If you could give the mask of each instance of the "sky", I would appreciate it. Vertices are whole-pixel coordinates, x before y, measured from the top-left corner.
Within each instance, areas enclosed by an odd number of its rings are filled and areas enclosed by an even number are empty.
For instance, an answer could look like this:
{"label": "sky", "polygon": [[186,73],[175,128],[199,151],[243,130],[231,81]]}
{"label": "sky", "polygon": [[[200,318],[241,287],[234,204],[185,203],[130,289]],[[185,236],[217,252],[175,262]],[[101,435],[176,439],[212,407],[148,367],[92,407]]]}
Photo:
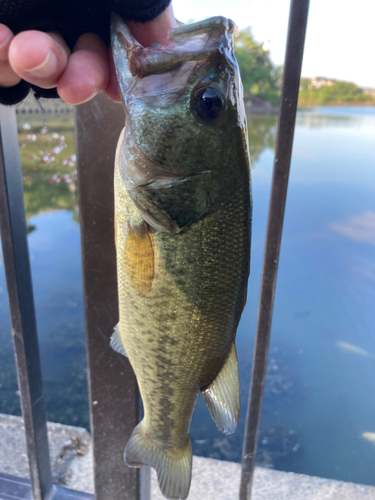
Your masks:
{"label": "sky", "polygon": [[[303,77],[322,76],[340,80],[351,81],[363,87],[375,87],[375,0],[310,0],[310,6],[302,72]],[[197,21],[216,15],[220,15],[231,18],[241,29],[251,25],[254,38],[259,42],[269,42],[272,60],[277,64],[282,64],[284,59],[290,0],[173,0],[173,6],[176,18],[183,23],[193,19]]]}

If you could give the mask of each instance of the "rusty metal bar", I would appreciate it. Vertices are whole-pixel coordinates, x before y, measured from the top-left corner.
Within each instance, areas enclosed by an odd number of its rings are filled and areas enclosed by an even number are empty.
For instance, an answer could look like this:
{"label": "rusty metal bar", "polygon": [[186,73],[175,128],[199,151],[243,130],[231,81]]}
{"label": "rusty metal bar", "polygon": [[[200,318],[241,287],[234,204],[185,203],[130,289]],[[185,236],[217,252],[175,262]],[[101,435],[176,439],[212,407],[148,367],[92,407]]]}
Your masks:
{"label": "rusty metal bar", "polygon": [[258,431],[266,372],[274,299],[285,208],[293,141],[302,62],[309,4],[309,0],[291,0],[290,11],[281,100],[271,194],[263,266],[255,345],[249,399],[246,422],[246,429],[243,448],[241,482],[239,499],[244,500],[250,499],[257,444]]}
{"label": "rusty metal bar", "polygon": [[33,294],[27,236],[23,194],[22,176],[19,151],[15,108],[0,106],[0,215],[1,233],[14,343],[16,357],[18,378],[25,429],[31,481],[34,500],[43,500],[52,494],[53,487],[47,434],[45,406]]}
{"label": "rusty metal bar", "polygon": [[129,469],[124,463],[124,449],[134,426],[138,423],[140,403],[136,379],[127,359],[111,349],[109,343],[113,329],[118,320],[118,305],[115,250],[114,241],[114,207],[113,178],[115,149],[120,132],[124,125],[124,113],[121,105],[111,102],[102,94],[91,101],[79,106],[76,112],[76,145],[78,165],[80,210],[87,346],[90,401],[91,431],[93,437],[95,490],[96,500],[149,500],[149,468]]}

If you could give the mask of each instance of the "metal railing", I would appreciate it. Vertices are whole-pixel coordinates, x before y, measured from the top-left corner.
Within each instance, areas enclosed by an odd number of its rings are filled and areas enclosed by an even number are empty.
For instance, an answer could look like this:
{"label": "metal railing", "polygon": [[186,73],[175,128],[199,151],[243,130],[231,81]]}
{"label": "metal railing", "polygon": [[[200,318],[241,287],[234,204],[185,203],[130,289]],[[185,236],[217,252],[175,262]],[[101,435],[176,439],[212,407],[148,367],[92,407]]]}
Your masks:
{"label": "metal railing", "polygon": [[[118,317],[115,251],[114,243],[113,170],[116,142],[124,122],[122,107],[100,95],[90,102],[77,107],[76,114],[76,144],[78,163],[80,210],[90,405],[91,429],[93,439],[95,500],[148,500],[150,496],[150,468],[130,469],[123,464],[123,450],[132,430],[139,418],[139,395],[134,374],[127,359],[110,349],[109,338]],[[30,469],[30,481],[0,472],[0,499],[39,500],[94,499],[93,495],[53,485],[48,444],[45,407],[29,258],[20,161],[15,113],[14,109],[0,106],[0,224],[18,376]],[[289,172],[309,0],[292,0],[291,5],[276,149],[258,316],[258,320],[243,452],[240,500],[250,500],[258,430],[265,376]],[[117,383],[119,372],[123,378],[122,384]]]}

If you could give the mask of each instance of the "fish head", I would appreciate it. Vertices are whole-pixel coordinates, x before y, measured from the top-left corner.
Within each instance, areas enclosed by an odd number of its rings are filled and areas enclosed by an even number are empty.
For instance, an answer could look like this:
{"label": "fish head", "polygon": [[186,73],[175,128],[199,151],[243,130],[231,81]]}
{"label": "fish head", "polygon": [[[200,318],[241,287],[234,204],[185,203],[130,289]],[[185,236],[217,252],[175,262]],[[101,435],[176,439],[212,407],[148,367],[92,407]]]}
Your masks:
{"label": "fish head", "polygon": [[239,185],[249,183],[249,150],[247,141],[246,118],[243,100],[243,90],[238,66],[235,58],[233,41],[235,26],[233,22],[223,17],[215,17],[193,24],[180,26],[170,31],[166,42],[145,48],[136,41],[121,18],[113,14],[111,25],[112,49],[121,98],[125,109],[126,123],[119,168],[129,194],[146,221],[156,229],[176,233],[209,212],[216,205],[235,192]]}
{"label": "fish head", "polygon": [[121,97],[126,111],[127,137],[131,136],[134,145],[147,161],[156,166],[172,172],[187,174],[205,169],[217,169],[221,167],[223,149],[234,129],[246,130],[246,118],[243,101],[243,93],[240,75],[233,48],[233,37],[235,26],[232,21],[222,17],[216,17],[197,23],[178,27],[170,31],[167,41],[163,45],[157,44],[145,49],[134,39],[125,23],[118,16],[114,16],[112,22],[112,41],[113,53]]}

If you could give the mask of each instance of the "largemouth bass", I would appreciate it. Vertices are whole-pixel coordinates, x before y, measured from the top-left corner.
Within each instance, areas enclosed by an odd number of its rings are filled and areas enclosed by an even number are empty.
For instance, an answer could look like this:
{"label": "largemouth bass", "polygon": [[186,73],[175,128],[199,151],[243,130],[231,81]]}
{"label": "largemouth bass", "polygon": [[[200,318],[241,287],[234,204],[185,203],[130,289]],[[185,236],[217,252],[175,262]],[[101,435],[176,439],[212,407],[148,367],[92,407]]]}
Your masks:
{"label": "largemouth bass", "polygon": [[190,489],[192,458],[189,427],[198,396],[201,392],[218,429],[228,434],[235,431],[239,417],[240,387],[235,342],[235,334],[246,299],[250,254],[251,204],[249,156],[242,86],[233,50],[234,23],[224,18],[216,17],[172,30],[165,45],[156,44],[146,49],[139,45],[121,19],[115,16],[112,22],[112,47],[119,86],[126,117],[125,128],[119,139],[115,169],[115,220],[120,321],[111,340],[111,346],[128,357],[137,378],[144,408],[144,418],[134,430],[125,450],[125,462],[135,468],[147,464],[156,469],[161,492],[169,499],[185,499]]}

